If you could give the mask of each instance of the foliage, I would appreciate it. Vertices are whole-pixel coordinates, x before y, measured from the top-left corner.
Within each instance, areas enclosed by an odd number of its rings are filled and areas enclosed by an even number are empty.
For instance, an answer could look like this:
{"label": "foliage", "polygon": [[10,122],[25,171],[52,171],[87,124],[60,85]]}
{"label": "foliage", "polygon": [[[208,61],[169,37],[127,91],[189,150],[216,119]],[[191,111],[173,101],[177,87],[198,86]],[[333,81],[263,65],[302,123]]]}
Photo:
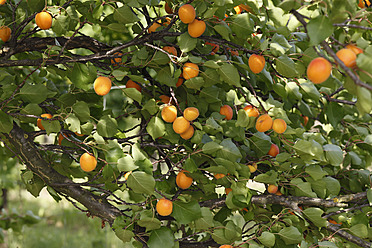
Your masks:
{"label": "foliage", "polygon": [[[36,197],[44,186],[56,201],[66,198],[77,208],[108,222],[117,236],[129,247],[216,247],[225,244],[241,247],[309,247],[317,245],[331,247],[370,247],[372,238],[370,216],[372,197],[371,185],[372,145],[372,77],[371,8],[359,8],[356,0],[313,1],[285,0],[243,0],[191,1],[197,17],[205,21],[207,27],[203,35],[196,38],[189,36],[188,25],[180,22],[176,11],[185,1],[166,1],[175,13],[170,15],[164,11],[164,0],[85,1],[21,0],[8,2],[0,7],[1,23],[12,28],[10,41],[0,43],[0,155],[3,161],[17,159],[26,166],[22,173],[23,180],[31,194]],[[192,138],[186,140],[174,132],[172,124],[163,121],[161,111],[169,103],[176,105],[179,117],[187,107],[196,107],[200,114],[191,124],[194,130]],[[260,113],[285,121],[287,128],[282,134],[269,130],[261,133],[256,130],[256,117],[250,116],[244,109],[248,104],[256,107]],[[323,82],[314,85],[308,78],[306,69],[312,60],[320,55],[332,63],[332,74]],[[335,53],[350,43],[362,49],[356,60],[356,67],[347,68]],[[105,96],[97,95],[92,86],[98,76],[111,77],[113,86]],[[53,15],[52,28],[45,30],[38,29],[33,18],[43,9]],[[80,170],[79,157],[86,151],[97,158],[97,166],[91,173]],[[164,197],[174,203],[170,216],[161,216],[155,211],[156,201]],[[185,63],[197,64],[200,72],[176,86]],[[176,174],[182,170],[194,180],[191,187],[183,190],[176,186]],[[249,58],[252,54],[263,55],[265,61],[263,71],[250,68]],[[226,104],[232,108],[234,117],[226,119],[219,109]],[[264,191],[269,184],[280,187],[277,196]],[[268,155],[272,144],[276,144],[281,152],[275,157]],[[40,141],[45,134],[55,139],[51,144]],[[176,47],[177,55],[164,50],[165,45]],[[251,173],[249,165],[257,164],[257,171]],[[170,97],[168,103],[160,101],[163,95]],[[4,172],[10,164],[0,162]],[[39,118],[45,131],[36,126]],[[52,114],[52,118],[42,118],[43,113]],[[228,195],[224,188],[232,188]],[[125,85],[131,79],[131,87]]]}

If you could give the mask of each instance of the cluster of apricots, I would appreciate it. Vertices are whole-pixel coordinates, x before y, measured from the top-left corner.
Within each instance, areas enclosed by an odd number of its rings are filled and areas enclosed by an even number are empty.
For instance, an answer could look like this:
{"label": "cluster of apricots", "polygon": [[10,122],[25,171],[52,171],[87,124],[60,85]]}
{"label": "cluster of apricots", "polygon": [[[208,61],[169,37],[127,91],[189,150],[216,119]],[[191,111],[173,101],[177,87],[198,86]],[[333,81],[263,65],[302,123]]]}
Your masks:
{"label": "cluster of apricots", "polygon": [[184,4],[179,8],[178,12],[178,16],[181,21],[185,24],[188,24],[188,32],[191,37],[196,38],[200,36],[205,32],[206,28],[206,23],[202,20],[198,20],[200,19],[196,18],[196,13],[195,9],[192,5],[188,4]]}
{"label": "cluster of apricots", "polygon": [[358,6],[361,8],[364,8],[372,6],[371,5],[371,4],[370,0],[359,0]]}
{"label": "cluster of apricots", "polygon": [[[332,70],[332,66],[330,62],[326,59],[322,57],[317,57],[311,61],[307,68],[307,78],[315,84],[319,84],[322,83],[328,79],[330,75]],[[347,67],[352,68],[356,67],[356,63],[357,55],[364,52],[363,50],[352,44],[348,44],[345,48],[340,49],[336,54],[337,56]]]}
{"label": "cluster of apricots", "polygon": [[269,130],[269,129],[273,129],[276,133],[280,134],[284,133],[287,128],[287,126],[286,122],[282,119],[279,118],[274,120],[267,114],[262,114],[264,115],[259,116],[256,122],[256,127],[257,131],[261,132],[265,132]]}
{"label": "cluster of apricots", "polygon": [[178,135],[179,133],[181,137],[186,140],[190,139],[194,134],[194,128],[191,124],[191,122],[195,120],[199,115],[199,111],[198,109],[194,107],[190,107],[186,108],[183,112],[183,116],[181,116],[177,117],[177,108],[173,105],[168,105],[164,106],[161,112],[162,119],[166,122],[171,123],[173,123],[173,129]]}

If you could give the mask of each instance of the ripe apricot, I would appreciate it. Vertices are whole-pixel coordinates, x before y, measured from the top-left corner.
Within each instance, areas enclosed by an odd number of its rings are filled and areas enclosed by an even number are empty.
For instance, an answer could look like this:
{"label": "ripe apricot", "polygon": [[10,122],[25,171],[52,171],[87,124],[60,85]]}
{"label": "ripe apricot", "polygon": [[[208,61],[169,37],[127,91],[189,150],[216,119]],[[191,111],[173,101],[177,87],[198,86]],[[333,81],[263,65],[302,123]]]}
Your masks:
{"label": "ripe apricot", "polygon": [[359,0],[358,6],[361,8],[367,7],[371,6],[371,2],[368,0]]}
{"label": "ripe apricot", "polygon": [[259,112],[257,108],[252,106],[253,105],[248,105],[244,107],[245,112],[247,113],[249,117],[257,117],[259,116]]}
{"label": "ripe apricot", "polygon": [[339,223],[332,219],[328,220],[329,223],[336,225],[342,225],[342,222]]}
{"label": "ripe apricot", "polygon": [[164,10],[165,8],[166,13],[171,14],[173,14],[173,10],[169,5],[168,3],[165,3]]}
{"label": "ripe apricot", "polygon": [[363,50],[355,45],[354,44],[350,44],[346,46],[347,49],[351,49],[356,55],[363,53]]}
{"label": "ripe apricot", "polygon": [[188,129],[184,132],[180,134],[181,138],[185,139],[186,140],[191,139],[194,134],[194,127],[190,125]]}
{"label": "ripe apricot", "polygon": [[274,194],[279,196],[283,195],[279,190]]}
{"label": "ripe apricot", "polygon": [[179,8],[178,13],[179,18],[181,21],[182,22],[186,24],[191,23],[193,22],[196,16],[196,13],[195,9],[192,5],[188,4],[184,4]]}
{"label": "ripe apricot", "polygon": [[182,85],[184,81],[184,78],[180,77],[179,76],[177,83],[176,82],[176,87],[178,87]]}
{"label": "ripe apricot", "polygon": [[129,175],[133,172],[131,171],[129,171],[124,174],[124,179],[127,180],[128,180]]}
{"label": "ripe apricot", "polygon": [[227,120],[231,120],[233,116],[233,112],[232,108],[228,105],[224,105],[220,108],[220,112],[219,112],[220,114],[225,116],[225,118],[223,119]]}
{"label": "ripe apricot", "polygon": [[164,104],[168,104],[171,103],[171,98],[168,96],[164,95],[160,95],[159,97]]}
{"label": "ripe apricot", "polygon": [[161,112],[162,119],[166,122],[170,123],[174,122],[177,117],[177,110],[175,106],[171,105],[164,107]]}
{"label": "ripe apricot", "polygon": [[195,120],[199,115],[199,110],[197,108],[193,107],[189,107],[184,110],[183,115],[186,120],[191,121]]}
{"label": "ripe apricot", "polygon": [[306,126],[309,120],[309,117],[305,116],[303,116],[304,124],[304,126]]}
{"label": "ripe apricot", "polygon": [[258,118],[256,122],[256,130],[260,132],[264,132],[267,131],[272,128],[273,122],[272,118],[267,114],[264,114],[259,117]]}
{"label": "ripe apricot", "polygon": [[184,64],[183,69],[183,75],[182,73],[183,78],[187,80],[198,76],[199,72],[199,68],[198,65],[195,64],[190,62],[188,62]]}
{"label": "ripe apricot", "polygon": [[2,26],[1,28],[0,26],[0,38],[3,42],[7,42],[9,39],[11,35],[11,30],[10,28],[6,26]]}
{"label": "ripe apricot", "polygon": [[273,122],[272,128],[275,132],[280,134],[285,132],[285,131],[287,127],[287,126],[286,122],[282,119],[275,119]]}
{"label": "ripe apricot", "polygon": [[356,54],[351,49],[343,48],[343,49],[338,50],[336,54],[339,59],[348,67],[351,68],[356,66]]}
{"label": "ripe apricot", "polygon": [[157,28],[161,27],[161,24],[157,23],[159,22],[154,22],[148,29],[148,33],[151,33],[156,31],[157,29]]}
{"label": "ripe apricot", "polygon": [[225,192],[227,196],[232,190],[231,188],[225,188]]}
{"label": "ripe apricot", "polygon": [[122,59],[121,56],[123,56],[123,53],[119,52],[116,52],[112,55],[118,56],[112,59],[111,60],[111,64],[115,66],[116,66],[122,63]]}
{"label": "ripe apricot", "polygon": [[247,11],[248,12],[252,12],[252,10],[249,6],[244,4],[240,4],[239,7],[243,10]]}
{"label": "ripe apricot", "polygon": [[276,144],[272,144],[268,153],[268,155],[273,156],[271,157],[276,157],[279,153],[279,148]]}
{"label": "ripe apricot", "polygon": [[332,67],[331,63],[329,61],[322,57],[317,57],[311,61],[307,68],[307,78],[315,84],[319,84],[327,80],[331,73]]}
{"label": "ripe apricot", "polygon": [[218,248],[233,248],[233,246],[229,245],[222,245]]}
{"label": "ripe apricot", "polygon": [[235,6],[234,9],[236,13],[237,14],[241,14],[242,10],[242,8],[238,5],[239,6]]}
{"label": "ripe apricot", "polygon": [[7,0],[0,0],[0,5],[4,5],[6,1]]}
{"label": "ripe apricot", "polygon": [[62,140],[66,137],[69,137],[70,135],[66,133],[61,134],[63,133],[59,133],[58,138],[58,143],[61,147]]}
{"label": "ripe apricot", "polygon": [[217,44],[216,44],[209,42],[205,42],[206,45],[212,46],[212,48],[211,55],[215,55],[215,53],[217,53],[219,49],[219,45]]}
{"label": "ripe apricot", "polygon": [[126,84],[126,88],[134,88],[138,90],[140,93],[142,90],[142,89],[140,85],[130,79],[129,79]]}
{"label": "ripe apricot", "polygon": [[188,24],[188,32],[191,37],[196,38],[200,36],[204,33],[206,29],[206,25],[204,21],[202,20],[195,19],[193,22]]}
{"label": "ripe apricot", "polygon": [[102,76],[98,76],[94,82],[94,90],[97,95],[104,96],[104,95],[108,94],[111,89],[112,83],[110,78]]}
{"label": "ripe apricot", "polygon": [[171,201],[167,199],[163,198],[159,200],[156,205],[156,209],[159,215],[163,216],[167,216],[171,214],[173,210],[173,205],[172,201]]}
{"label": "ripe apricot", "polygon": [[254,162],[251,166],[249,163],[248,167],[251,173],[254,173],[257,169],[257,164],[255,163]]}
{"label": "ripe apricot", "polygon": [[176,183],[178,187],[182,189],[186,189],[190,187],[193,181],[193,178],[190,177],[185,174],[185,172],[189,172],[185,170],[182,170],[177,174],[176,179]]}
{"label": "ripe apricot", "polygon": [[225,174],[220,173],[216,173],[215,175],[214,173],[214,177],[217,179],[220,179],[226,176],[225,175]]}
{"label": "ripe apricot", "polygon": [[80,161],[80,166],[83,171],[88,172],[92,171],[96,168],[97,162],[96,158],[88,153],[87,152],[82,155],[81,154]]}
{"label": "ripe apricot", "polygon": [[265,64],[265,60],[263,56],[262,55],[252,54],[249,58],[248,63],[249,67],[253,73],[257,74],[261,72],[264,68]]}
{"label": "ripe apricot", "polygon": [[183,117],[178,117],[174,120],[173,125],[173,129],[176,133],[181,134],[187,131],[190,126],[190,122]]}
{"label": "ripe apricot", "polygon": [[169,46],[165,46],[164,48],[163,46],[163,50],[170,54],[175,55],[173,56],[177,56],[177,51],[175,47]]}
{"label": "ripe apricot", "polygon": [[278,186],[271,184],[270,184],[267,189],[268,193],[273,194],[275,194],[278,190]]}
{"label": "ripe apricot", "polygon": [[[37,126],[38,126],[40,130],[45,130],[45,129],[42,124],[41,121],[43,120],[40,118],[38,119],[37,120]],[[52,115],[50,114],[43,114],[40,116],[44,118],[51,119],[52,117]]]}
{"label": "ripe apricot", "polygon": [[52,17],[48,12],[44,11],[43,11],[36,14],[35,19],[36,24],[40,29],[45,30],[49,29],[52,25]]}

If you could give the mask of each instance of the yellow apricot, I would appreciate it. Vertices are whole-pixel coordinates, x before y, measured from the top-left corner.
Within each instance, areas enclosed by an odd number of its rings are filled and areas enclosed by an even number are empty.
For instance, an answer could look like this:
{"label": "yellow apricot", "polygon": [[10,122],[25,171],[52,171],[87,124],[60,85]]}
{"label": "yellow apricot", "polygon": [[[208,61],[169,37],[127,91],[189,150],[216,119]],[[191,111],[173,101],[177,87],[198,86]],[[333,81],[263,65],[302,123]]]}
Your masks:
{"label": "yellow apricot", "polygon": [[353,50],[346,48],[342,48],[344,49],[340,49],[336,54],[339,59],[348,67],[351,68],[356,66],[356,55],[353,51]]}
{"label": "yellow apricot", "polygon": [[183,23],[187,24],[193,22],[196,16],[196,12],[194,7],[192,5],[188,4],[184,4],[179,8],[178,13],[179,18]]}
{"label": "yellow apricot", "polygon": [[183,78],[187,80],[198,76],[199,72],[199,69],[198,65],[195,64],[190,62],[188,62],[184,64],[183,69]]}
{"label": "yellow apricot", "polygon": [[257,117],[259,116],[259,112],[257,108],[252,106],[253,105],[248,105],[244,107],[245,112],[247,113],[249,117]]}
{"label": "yellow apricot", "polygon": [[272,128],[275,132],[280,134],[285,132],[285,131],[287,127],[287,126],[286,122],[282,119],[275,119],[273,122]]}
{"label": "yellow apricot", "polygon": [[219,112],[220,114],[225,116],[225,118],[223,119],[227,120],[231,120],[233,116],[233,112],[232,108],[228,105],[224,105],[220,108],[220,112]]}
{"label": "yellow apricot", "polygon": [[184,116],[186,120],[191,121],[195,120],[199,115],[199,110],[197,108],[193,107],[189,107],[184,110],[183,115]]}
{"label": "yellow apricot", "polygon": [[5,26],[1,26],[0,29],[0,38],[3,42],[7,42],[9,39],[11,35],[11,29],[9,27]]}
{"label": "yellow apricot", "polygon": [[191,37],[195,38],[199,37],[204,33],[206,29],[206,25],[204,21],[202,20],[195,19],[193,22],[188,24],[188,32]]}
{"label": "yellow apricot", "polygon": [[261,72],[264,68],[265,64],[265,60],[263,56],[262,55],[252,54],[249,58],[248,63],[249,67],[253,73],[257,74]]}
{"label": "yellow apricot", "polygon": [[267,114],[266,114],[259,116],[256,122],[256,127],[257,131],[262,132],[268,131],[268,130],[272,128],[273,122],[272,118]]}
{"label": "yellow apricot", "polygon": [[194,134],[194,127],[190,125],[188,129],[184,132],[180,134],[181,138],[185,139],[186,140],[191,139]]}
{"label": "yellow apricot", "polygon": [[161,112],[162,119],[166,122],[170,123],[174,122],[177,117],[177,110],[175,106],[171,105],[164,107]]}
{"label": "yellow apricot", "polygon": [[173,125],[173,129],[176,133],[181,134],[187,131],[187,130],[190,126],[190,122],[183,117],[178,117],[174,120]]}
{"label": "yellow apricot", "polygon": [[103,96],[107,94],[108,94],[111,89],[112,83],[110,78],[102,76],[98,76],[94,82],[94,90],[97,95]]}
{"label": "yellow apricot", "polygon": [[331,63],[329,61],[322,57],[317,57],[311,61],[307,68],[307,78],[315,84],[319,84],[327,80],[331,73],[332,67]]}
{"label": "yellow apricot", "polygon": [[52,25],[52,17],[48,12],[44,11],[39,13],[35,15],[35,21],[37,25],[40,29],[46,30],[50,28]]}

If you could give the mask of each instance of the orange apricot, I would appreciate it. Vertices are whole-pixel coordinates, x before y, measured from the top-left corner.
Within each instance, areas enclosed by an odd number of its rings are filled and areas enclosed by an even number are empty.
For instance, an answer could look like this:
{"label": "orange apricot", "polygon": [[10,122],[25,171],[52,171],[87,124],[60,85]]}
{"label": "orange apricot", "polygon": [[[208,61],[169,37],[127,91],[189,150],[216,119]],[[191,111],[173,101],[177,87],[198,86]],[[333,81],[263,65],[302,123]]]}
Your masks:
{"label": "orange apricot", "polygon": [[[45,129],[42,124],[41,121],[43,120],[40,118],[38,119],[37,120],[37,126],[38,126],[40,130],[45,130]],[[51,119],[52,117],[52,115],[50,114],[43,114],[40,116],[44,118]]]}
{"label": "orange apricot", "polygon": [[140,93],[142,90],[142,89],[140,85],[130,79],[129,79],[126,84],[126,88],[134,88],[138,90]]}
{"label": "orange apricot", "polygon": [[88,153],[87,152],[82,155],[81,154],[80,161],[80,166],[83,171],[88,172],[92,171],[96,168],[97,162],[96,158]]}
{"label": "orange apricot", "polygon": [[358,6],[361,8],[367,7],[371,6],[371,4],[370,0],[359,0]]}
{"label": "orange apricot", "polygon": [[240,4],[239,7],[243,10],[248,11],[246,12],[251,12],[252,14],[252,10],[248,5],[242,4]]}
{"label": "orange apricot", "polygon": [[238,5],[239,6],[235,6],[234,9],[236,13],[237,14],[241,14],[242,10],[242,8]]}
{"label": "orange apricot", "polygon": [[206,25],[204,21],[202,20],[195,19],[193,22],[188,24],[188,32],[191,37],[196,38],[200,36],[204,33],[206,29]]}
{"label": "orange apricot", "polygon": [[119,52],[115,52],[113,55],[117,56],[116,57],[112,59],[111,60],[111,64],[115,66],[116,66],[122,63],[122,59],[123,53]]}
{"label": "orange apricot", "polygon": [[225,192],[227,196],[232,190],[231,188],[225,188]]}
{"label": "orange apricot", "polygon": [[128,180],[129,175],[133,172],[131,171],[129,171],[124,174],[124,179],[127,180]]}
{"label": "orange apricot", "polygon": [[164,48],[163,46],[163,50],[170,54],[175,55],[173,56],[177,56],[177,51],[175,47],[169,46],[165,46]]}
{"label": "orange apricot", "polygon": [[65,137],[69,137],[70,135],[66,133],[59,133],[58,138],[58,143],[61,147],[62,142]]}
{"label": "orange apricot", "polygon": [[245,112],[247,113],[249,117],[257,117],[259,116],[259,112],[257,108],[252,106],[253,105],[248,105],[244,107]]}
{"label": "orange apricot", "polygon": [[311,61],[307,68],[307,78],[315,84],[319,84],[327,80],[331,73],[332,67],[331,63],[329,61],[322,57],[317,57]]}
{"label": "orange apricot", "polygon": [[169,5],[168,3],[165,3],[164,10],[165,8],[166,13],[171,14],[173,14],[173,10]]}
{"label": "orange apricot", "polygon": [[220,179],[226,176],[225,175],[225,174],[220,173],[216,173],[215,175],[214,173],[214,177],[217,179]]}
{"label": "orange apricot", "polygon": [[283,195],[279,190],[274,194],[279,196]]}
{"label": "orange apricot", "polygon": [[170,97],[165,95],[160,95],[159,97],[161,102],[165,103],[163,104],[168,104],[172,102]]}
{"label": "orange apricot", "polygon": [[151,33],[156,31],[157,29],[157,28],[161,27],[161,24],[157,23],[159,22],[154,22],[148,29],[148,33]]}
{"label": "orange apricot", "polygon": [[185,170],[182,170],[177,174],[176,179],[176,183],[178,187],[182,189],[186,189],[190,187],[193,181],[193,178],[190,177],[185,174],[185,172],[189,172]]}
{"label": "orange apricot", "polygon": [[187,131],[190,126],[190,122],[183,117],[178,117],[174,120],[173,125],[173,129],[176,133],[181,134]]}
{"label": "orange apricot", "polygon": [[256,122],[256,127],[257,131],[262,132],[268,131],[268,130],[272,128],[273,122],[272,118],[267,114],[264,114],[259,117],[258,118]]}
{"label": "orange apricot", "polygon": [[94,82],[94,90],[97,95],[103,96],[107,94],[108,94],[111,89],[112,83],[110,78],[102,76],[98,76]]}
{"label": "orange apricot", "polygon": [[351,49],[343,48],[343,49],[338,50],[336,54],[339,59],[348,67],[351,68],[356,66],[356,54]]}
{"label": "orange apricot", "polygon": [[273,156],[271,157],[276,157],[279,153],[279,148],[276,144],[272,144],[268,153],[268,155]]}
{"label": "orange apricot", "polygon": [[172,123],[176,120],[177,116],[177,111],[176,107],[172,105],[167,105],[169,106],[166,106],[162,109],[161,114],[162,118],[165,122]]}
{"label": "orange apricot", "polygon": [[273,194],[275,194],[278,190],[278,186],[271,184],[270,184],[267,189],[268,193]]}
{"label": "orange apricot", "polygon": [[222,245],[218,248],[233,248],[233,246],[229,245]]}
{"label": "orange apricot", "polygon": [[188,24],[193,22],[196,16],[196,12],[194,7],[192,5],[188,4],[184,4],[179,8],[178,13],[179,18],[183,23]]}
{"label": "orange apricot", "polygon": [[172,201],[171,201],[167,199],[163,198],[159,200],[156,205],[156,209],[159,215],[163,216],[167,216],[171,214],[173,210],[173,205]]}
{"label": "orange apricot", "polygon": [[182,85],[183,84],[184,78],[180,77],[179,76],[177,83],[176,82],[176,87],[178,87]]}
{"label": "orange apricot", "polygon": [[228,105],[224,105],[220,108],[220,112],[219,112],[220,114],[225,116],[225,118],[223,119],[227,120],[231,120],[233,116],[233,112],[232,108]]}
{"label": "orange apricot", "polygon": [[45,30],[49,29],[52,25],[52,17],[49,12],[43,11],[36,14],[35,19],[36,24],[40,29]]}
{"label": "orange apricot", "polygon": [[193,107],[189,107],[184,110],[183,115],[184,116],[186,120],[191,121],[195,120],[199,115],[199,110],[197,108]]}
{"label": "orange apricot", "polygon": [[249,164],[248,167],[251,173],[254,173],[257,169],[257,164],[255,163],[251,164]]}
{"label": "orange apricot", "polygon": [[11,29],[9,27],[5,26],[1,26],[0,29],[0,38],[3,42],[7,42],[10,38],[11,34]]}
{"label": "orange apricot", "polygon": [[188,129],[184,132],[180,134],[181,138],[185,139],[183,140],[187,140],[191,138],[192,138],[192,135],[193,137],[195,131],[193,126],[190,125]]}
{"label": "orange apricot", "polygon": [[6,0],[0,0],[0,5],[4,5],[6,2]]}
{"label": "orange apricot", "polygon": [[285,121],[282,119],[275,119],[273,122],[272,128],[275,132],[280,134],[285,132],[286,128],[287,130],[287,125]]}
{"label": "orange apricot", "polygon": [[265,64],[265,60],[263,56],[262,55],[252,54],[249,58],[248,63],[249,67],[253,73],[257,74],[261,72],[264,68]]}
{"label": "orange apricot", "polygon": [[217,53],[219,49],[219,45],[217,44],[216,44],[209,42],[205,42],[206,45],[212,46],[212,48],[211,55],[215,55],[215,53]]}
{"label": "orange apricot", "polygon": [[182,73],[183,78],[187,80],[198,76],[199,72],[199,68],[198,65],[195,64],[190,62],[188,62],[184,64],[183,69],[183,75]]}
{"label": "orange apricot", "polygon": [[360,48],[353,44],[349,44],[345,47],[348,49],[350,49],[357,55],[363,53],[363,49]]}

